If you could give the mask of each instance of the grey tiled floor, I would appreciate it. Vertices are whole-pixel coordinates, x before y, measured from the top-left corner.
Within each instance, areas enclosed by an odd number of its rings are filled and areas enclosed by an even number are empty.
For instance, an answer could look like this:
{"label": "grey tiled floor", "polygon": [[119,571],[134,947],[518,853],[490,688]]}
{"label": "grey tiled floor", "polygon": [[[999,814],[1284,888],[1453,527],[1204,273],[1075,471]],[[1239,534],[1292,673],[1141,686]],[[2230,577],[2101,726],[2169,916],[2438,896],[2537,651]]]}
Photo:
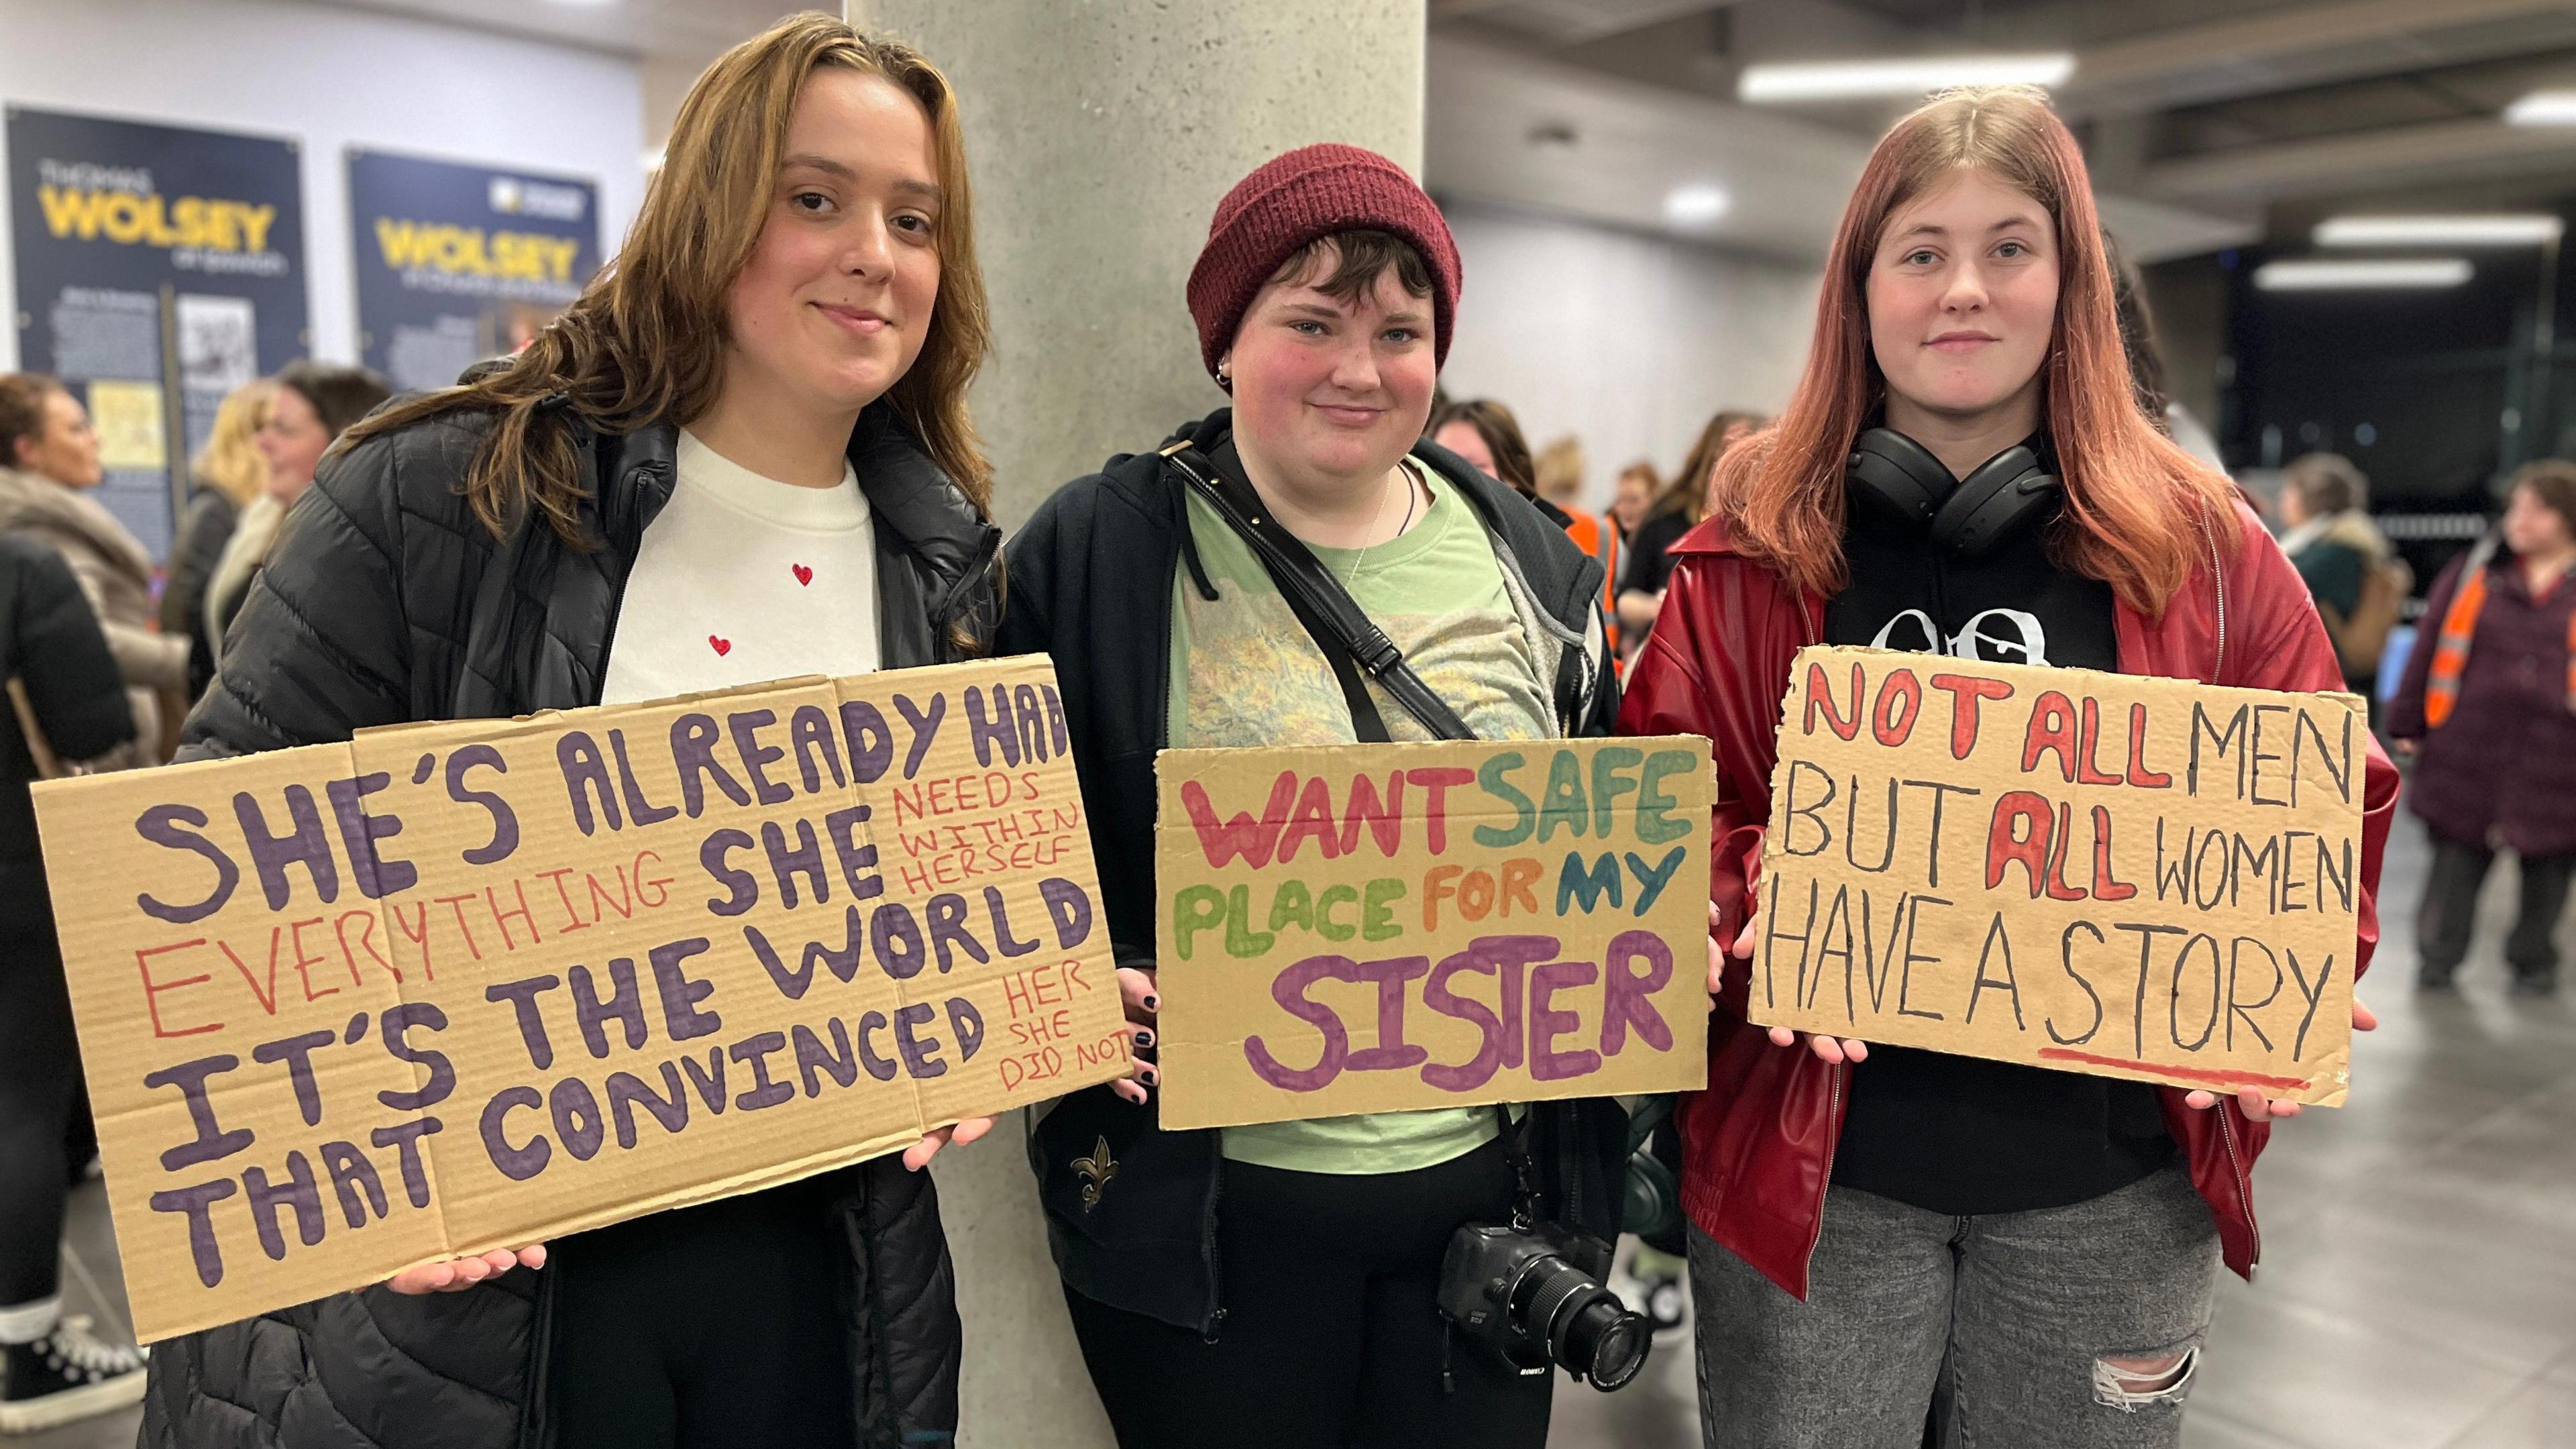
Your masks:
{"label": "grey tiled floor", "polygon": [[[2188,1449],[2545,1449],[2576,1447],[2576,1003],[2508,1001],[2496,949],[2513,881],[2505,870],[2492,882],[2480,944],[2456,999],[2413,994],[2412,916],[2426,857],[2422,834],[2402,816],[2387,865],[2386,943],[2362,995],[2381,1013],[2383,1029],[2357,1044],[2351,1105],[2312,1113],[2279,1130],[2257,1173],[2265,1261],[2254,1286],[2227,1277],[2209,1355],[2189,1413]],[[1699,1443],[1689,1352],[1686,1344],[1661,1346],[1645,1377],[1614,1396],[1561,1387],[1554,1449],[1686,1449]],[[122,1330],[122,1288],[102,1198],[93,1184],[76,1195],[66,1250],[69,1307]],[[133,1444],[137,1414],[130,1413],[8,1442],[10,1449],[99,1449]]]}
{"label": "grey tiled floor", "polygon": [[[2509,1000],[2498,950],[2515,885],[2508,870],[2490,880],[2480,938],[2456,997],[2419,997],[2414,991],[2413,913],[2428,854],[2421,830],[2402,812],[2386,859],[2383,944],[2361,994],[2381,1015],[2382,1029],[2357,1041],[2350,1104],[2340,1111],[2313,1111],[2278,1129],[2255,1174],[2264,1252],[2254,1284],[2225,1276],[2209,1352],[2189,1409],[2186,1449],[2565,1449],[2576,1445],[2576,1002]],[[1560,1386],[1551,1449],[1694,1449],[1700,1442],[1688,1344],[1661,1345],[1642,1379],[1614,1396]],[[2562,921],[2562,953],[2576,964],[2576,934]]]}

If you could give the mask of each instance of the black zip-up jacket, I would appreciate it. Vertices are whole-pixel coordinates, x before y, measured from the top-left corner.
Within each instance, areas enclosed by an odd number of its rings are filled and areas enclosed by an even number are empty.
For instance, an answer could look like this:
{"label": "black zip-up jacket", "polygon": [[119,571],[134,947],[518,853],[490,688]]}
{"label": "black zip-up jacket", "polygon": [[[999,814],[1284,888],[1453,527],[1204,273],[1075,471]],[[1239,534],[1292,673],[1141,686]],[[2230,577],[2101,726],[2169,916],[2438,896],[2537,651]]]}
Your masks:
{"label": "black zip-up jacket", "polygon": [[[56,552],[35,540],[0,533],[0,681],[15,680],[23,688],[36,723],[59,759],[75,761],[102,755],[133,738],[135,727],[119,668],[74,573]],[[0,703],[0,938],[51,931],[52,926],[29,787],[38,771],[16,710]]]}
{"label": "black zip-up jacket", "polygon": [[[1148,968],[1154,963],[1154,756],[1167,745],[1172,596],[1181,568],[1200,574],[1189,540],[1185,486],[1158,452],[1120,456],[1056,492],[1012,540],[1000,652],[1051,654],[1057,671],[1101,879],[1101,902],[1119,964]],[[1055,1259],[1069,1286],[1100,1302],[1214,1336],[1221,1320],[1214,1235],[1223,1167],[1217,1130],[1162,1132],[1152,1126],[1153,1108],[1135,1108],[1098,1086],[1060,1102],[1033,1130],[1029,1143]],[[1610,734],[1618,693],[1597,614],[1603,569],[1528,501],[1448,451],[1424,441],[1412,451],[1474,506],[1504,559],[1568,643],[1554,688],[1560,730],[1571,737]],[[1626,1153],[1626,1116],[1614,1100],[1540,1103],[1524,1121],[1550,1212],[1605,1237],[1616,1234]],[[1094,1152],[1096,1139],[1115,1153],[1118,1173],[1086,1203],[1075,1159]],[[1228,409],[1175,432],[1212,452],[1231,429]]]}
{"label": "black zip-up jacket", "polygon": [[[670,498],[678,430],[666,423],[612,436],[570,424],[589,491],[581,521],[593,548],[572,549],[543,521],[523,522],[500,542],[472,516],[459,486],[489,417],[457,411],[375,439],[327,461],[294,511],[231,628],[218,678],[187,724],[182,759],[346,740],[358,728],[411,721],[504,716],[598,703],[624,588],[646,528]],[[156,1346],[140,1442],[151,1449],[547,1449],[555,1437],[545,1398],[551,1280],[546,1271],[516,1270],[464,1292],[405,1297],[379,1287],[337,1295]],[[931,1181],[888,1157],[838,1170],[825,1179],[844,1227],[848,1359],[857,1421],[851,1438],[865,1449],[949,1443],[956,1427],[960,1338],[951,1271]],[[948,662],[988,640],[995,622],[998,533],[883,404],[864,415],[848,448],[874,517],[882,656],[888,669]]]}

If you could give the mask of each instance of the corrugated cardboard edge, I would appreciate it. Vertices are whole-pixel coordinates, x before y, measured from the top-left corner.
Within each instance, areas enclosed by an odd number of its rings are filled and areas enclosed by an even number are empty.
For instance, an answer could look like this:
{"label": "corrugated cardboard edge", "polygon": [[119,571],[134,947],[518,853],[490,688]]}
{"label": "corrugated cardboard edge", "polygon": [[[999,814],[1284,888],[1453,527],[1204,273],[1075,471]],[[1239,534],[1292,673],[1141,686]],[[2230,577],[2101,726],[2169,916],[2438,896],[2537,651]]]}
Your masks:
{"label": "corrugated cardboard edge", "polygon": [[[2336,702],[2363,721],[2366,732],[2367,701],[2348,691],[2293,692],[2217,684],[2181,676],[2128,674],[2124,672],[2047,666],[2051,673],[2075,679],[2106,678],[2129,688],[2141,683],[2180,686],[2224,694],[2269,697],[2286,694]],[[1804,682],[1806,665],[1827,658],[1902,659],[1949,658],[1886,648],[1818,643],[1802,646],[1793,658],[1781,698],[1774,738],[1785,738],[1792,705]],[[2087,1066],[2084,1074],[2232,1096],[2238,1087],[2178,1068],[2169,1071]],[[2348,1100],[2351,1042],[2348,1035],[2340,1051],[2319,1059],[2318,1075],[2309,1080],[2328,1092],[2298,1099],[2305,1105],[2340,1107]],[[1784,831],[1788,750],[1775,748],[1775,762],[1769,783],[1771,810],[1765,824],[1765,842]],[[2355,840],[2360,841],[2363,810],[2359,781],[2355,781]],[[2360,977],[2355,973],[2348,991],[2357,999]]]}
{"label": "corrugated cardboard edge", "polygon": [[[1713,745],[1704,735],[1687,734],[1658,736],[1540,737],[1526,740],[1396,741],[1407,746],[1520,746],[1536,749],[1568,745],[1621,744],[1650,751],[1657,746],[1698,751],[1710,758],[1711,766],[1696,777],[1697,799],[1682,799],[1676,809],[1697,806],[1694,817],[1707,822],[1717,797]],[[1512,1098],[1507,1105],[1619,1095],[1623,1102],[1646,1095],[1703,1090],[1707,1086],[1707,1013],[1690,1015],[1686,1031],[1699,1042],[1698,1053],[1685,1052],[1680,1042],[1669,1056],[1691,1080],[1672,1086],[1627,1086],[1618,1095],[1583,1089],[1580,1082],[1561,1090],[1527,1092]],[[1169,924],[1165,917],[1171,894],[1160,887],[1160,855],[1166,829],[1179,830],[1179,822],[1166,822],[1160,813],[1168,767],[1240,753],[1230,748],[1166,748],[1155,758],[1156,804],[1154,835],[1158,887],[1155,905],[1155,944],[1159,954]],[[1175,1131],[1273,1124],[1282,1118],[1246,1117],[1203,1110],[1205,1104],[1186,1098],[1176,1113],[1167,1094],[1157,1099],[1161,1122]],[[1265,747],[1338,759],[1385,748],[1381,743],[1341,742],[1332,744]],[[1243,1037],[1232,1042],[1214,1041],[1194,1044],[1204,1050],[1242,1049]],[[1419,1105],[1356,1109],[1361,1113],[1427,1109]],[[1702,838],[1703,856],[1714,850],[1714,838]],[[1461,1107],[1494,1105],[1483,1100],[1454,1104]],[[1467,813],[1454,818],[1471,820],[1483,817]]]}
{"label": "corrugated cardboard edge", "polygon": [[[966,1119],[963,1115],[933,1119],[925,1112],[920,1082],[908,1078],[912,1122],[903,1129],[754,1171],[660,1193],[634,1204],[550,1219],[513,1240],[461,1241],[448,1227],[447,1200],[437,1184],[439,1152],[434,1146],[422,1154],[432,1185],[431,1208],[444,1251],[395,1268],[530,1244],[785,1184],[906,1149],[924,1135]],[[356,774],[358,742],[423,732],[468,733],[479,739],[503,739],[560,726],[571,717],[801,691],[882,680],[884,675],[837,678],[810,675],[632,703],[535,712],[510,718],[412,721],[360,729],[348,740],[288,748],[293,751],[338,751],[343,775]],[[46,813],[75,809],[80,792],[129,786],[140,770],[40,782],[32,789],[42,835]],[[152,1343],[236,1321],[225,1317],[183,1315],[166,1321],[133,1312],[137,1342]],[[1064,1092],[1023,1104],[1036,1111],[1064,1095],[1126,1076],[1133,1067],[1115,1059],[1087,1072],[1071,1067],[1061,1076]],[[1052,659],[1041,654],[1004,656],[925,668],[944,672],[1039,667],[1053,678]],[[287,751],[218,756],[162,766],[151,772],[201,772]],[[135,1242],[158,1225],[117,1213],[118,1195],[110,1194],[111,1216],[117,1234]],[[1085,827],[1079,840],[1096,898],[1100,871]],[[64,928],[60,894],[52,903],[58,932]],[[115,1094],[102,1095],[92,1079],[91,1100],[114,1100]],[[394,926],[380,917],[391,906],[377,901],[380,921],[390,933]],[[81,1053],[85,1080],[93,1053]],[[397,982],[396,1001],[411,1001]],[[1114,954],[1104,943],[1102,953],[1114,966]],[[424,1079],[415,1065],[415,1087]],[[1106,939],[1105,919],[1096,925]],[[859,787],[847,787],[853,801]]]}

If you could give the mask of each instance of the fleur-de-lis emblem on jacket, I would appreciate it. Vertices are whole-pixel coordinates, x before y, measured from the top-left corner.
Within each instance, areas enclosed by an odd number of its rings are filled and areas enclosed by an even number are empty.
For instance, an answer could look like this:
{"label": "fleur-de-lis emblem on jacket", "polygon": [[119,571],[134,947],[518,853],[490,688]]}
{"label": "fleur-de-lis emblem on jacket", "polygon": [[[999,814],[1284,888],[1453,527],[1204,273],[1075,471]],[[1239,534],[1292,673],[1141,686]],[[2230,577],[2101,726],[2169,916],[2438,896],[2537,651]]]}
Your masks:
{"label": "fleur-de-lis emblem on jacket", "polygon": [[1073,1159],[1071,1166],[1077,1176],[1086,1180],[1079,1196],[1086,1211],[1096,1207],[1103,1190],[1120,1170],[1103,1135],[1099,1137],[1091,1155]]}

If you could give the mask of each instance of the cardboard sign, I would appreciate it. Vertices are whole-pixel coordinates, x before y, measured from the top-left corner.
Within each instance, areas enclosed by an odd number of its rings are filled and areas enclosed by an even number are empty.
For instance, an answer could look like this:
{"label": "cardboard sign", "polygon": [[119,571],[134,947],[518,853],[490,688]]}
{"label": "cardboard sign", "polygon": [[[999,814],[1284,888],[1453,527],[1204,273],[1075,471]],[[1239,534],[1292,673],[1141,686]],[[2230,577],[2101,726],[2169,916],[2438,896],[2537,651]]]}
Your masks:
{"label": "cardboard sign", "polygon": [[1762,1024],[2222,1092],[2256,1086],[2272,1097],[2339,1106],[2346,1094],[2368,728],[2359,698],[2343,694],[2288,694],[2110,673],[1989,664],[1881,650],[1810,647],[1797,656],[1785,705],[1762,870],[1749,1017]]}
{"label": "cardboard sign", "polygon": [[522,1244],[783,1182],[908,1146],[928,1129],[1124,1074],[1128,1055],[1084,817],[1051,666],[1032,658],[771,685],[675,701],[364,732],[353,742],[46,784],[34,794],[138,1337],[148,1341],[376,1282],[422,1259]]}
{"label": "cardboard sign", "polygon": [[1709,754],[1705,739],[1684,737],[1165,751],[1158,760],[1157,884],[1163,1123],[1174,1128],[1233,1125],[1358,1113],[1693,1089],[1705,1083]]}

